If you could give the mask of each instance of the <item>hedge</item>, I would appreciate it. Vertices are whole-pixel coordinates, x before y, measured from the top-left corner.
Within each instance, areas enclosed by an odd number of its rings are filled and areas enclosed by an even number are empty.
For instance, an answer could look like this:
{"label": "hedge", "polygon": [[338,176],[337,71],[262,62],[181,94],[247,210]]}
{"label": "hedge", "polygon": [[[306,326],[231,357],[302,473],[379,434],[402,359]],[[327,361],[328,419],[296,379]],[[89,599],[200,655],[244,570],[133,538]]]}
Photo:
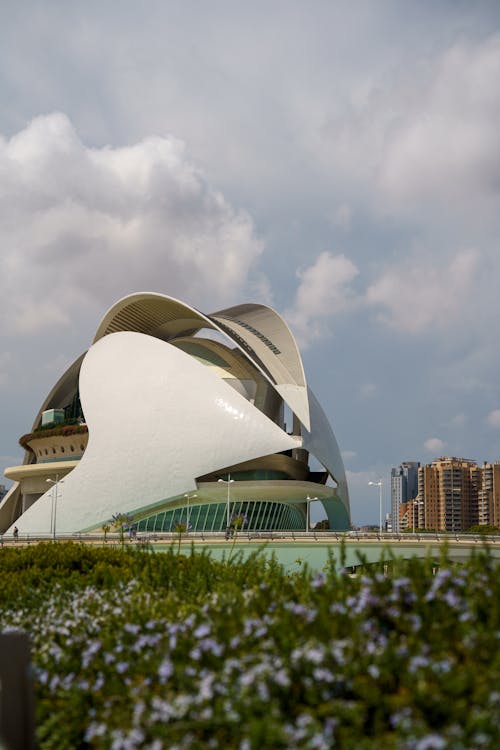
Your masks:
{"label": "hedge", "polygon": [[31,634],[37,703],[37,737],[40,749],[95,748],[118,750],[177,748],[237,748],[241,750],[272,748],[426,750],[496,748],[500,746],[500,568],[485,548],[460,568],[446,560],[383,561],[354,575],[331,564],[319,575],[299,564],[295,573],[286,574],[276,562],[258,553],[245,561],[237,557],[219,563],[192,550],[190,557],[176,554],[176,546],[164,554],[63,544],[41,544],[26,549],[0,549],[0,619],[3,631],[22,630]]}

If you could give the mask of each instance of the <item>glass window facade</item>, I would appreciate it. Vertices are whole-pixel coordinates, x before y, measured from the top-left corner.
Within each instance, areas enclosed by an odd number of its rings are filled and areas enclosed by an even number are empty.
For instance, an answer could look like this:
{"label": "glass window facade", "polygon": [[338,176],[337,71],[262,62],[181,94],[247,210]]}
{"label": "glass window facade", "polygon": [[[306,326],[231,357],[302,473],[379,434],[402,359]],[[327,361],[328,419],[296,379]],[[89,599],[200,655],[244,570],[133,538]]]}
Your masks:
{"label": "glass window facade", "polygon": [[[187,505],[177,509],[153,514],[139,521],[137,527],[139,532],[173,532],[178,523],[189,524],[192,530],[198,532],[224,532],[227,526],[227,503],[211,503],[200,505],[189,505],[189,518]],[[305,513],[298,507],[287,503],[275,502],[231,502],[230,507],[230,518],[239,515],[244,515],[248,519],[244,531],[260,531],[305,530]]]}

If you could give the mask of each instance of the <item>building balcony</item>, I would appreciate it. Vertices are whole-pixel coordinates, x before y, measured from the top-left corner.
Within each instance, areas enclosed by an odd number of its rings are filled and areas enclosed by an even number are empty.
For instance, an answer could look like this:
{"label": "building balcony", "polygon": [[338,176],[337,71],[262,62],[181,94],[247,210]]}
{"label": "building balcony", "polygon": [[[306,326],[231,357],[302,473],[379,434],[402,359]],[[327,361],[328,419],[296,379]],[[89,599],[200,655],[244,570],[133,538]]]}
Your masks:
{"label": "building balcony", "polygon": [[70,461],[78,461],[85,451],[88,441],[88,429],[86,424],[69,424],[64,425],[58,425],[52,428],[39,430],[23,435],[19,440],[19,444],[32,455],[30,463],[48,463]]}

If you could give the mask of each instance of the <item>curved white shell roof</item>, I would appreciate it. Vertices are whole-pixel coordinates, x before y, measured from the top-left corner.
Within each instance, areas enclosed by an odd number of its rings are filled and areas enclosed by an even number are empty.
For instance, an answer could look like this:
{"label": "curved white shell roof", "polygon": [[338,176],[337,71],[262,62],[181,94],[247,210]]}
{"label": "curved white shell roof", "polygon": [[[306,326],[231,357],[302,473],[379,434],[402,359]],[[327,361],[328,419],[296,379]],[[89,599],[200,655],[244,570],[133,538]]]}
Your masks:
{"label": "curved white shell roof", "polygon": [[284,400],[306,428],[310,430],[310,422],[307,389],[302,360],[293,336],[283,319],[271,308],[261,305],[248,304],[226,309],[207,316],[179,300],[159,294],[147,292],[131,295],[120,300],[107,312],[97,330],[94,342],[113,332],[124,330],[142,332],[167,341],[178,335],[192,334],[203,328],[211,328],[229,336],[233,342],[270,381]]}

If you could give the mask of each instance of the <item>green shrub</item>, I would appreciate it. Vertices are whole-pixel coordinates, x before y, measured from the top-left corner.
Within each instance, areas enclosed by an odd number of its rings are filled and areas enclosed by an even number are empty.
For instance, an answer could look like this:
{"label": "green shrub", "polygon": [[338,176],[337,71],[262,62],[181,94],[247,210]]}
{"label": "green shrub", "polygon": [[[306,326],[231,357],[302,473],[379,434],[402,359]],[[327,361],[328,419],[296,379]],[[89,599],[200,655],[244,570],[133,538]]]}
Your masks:
{"label": "green shrub", "polygon": [[23,629],[31,634],[36,681],[38,742],[41,750],[52,748],[239,748],[245,750],[272,748],[427,750],[443,748],[497,748],[500,742],[500,568],[485,549],[459,568],[446,560],[385,560],[353,577],[329,564],[323,573],[315,575],[304,566],[288,576],[275,561],[256,554],[243,561],[237,554],[230,563],[213,561],[205,554],[178,555],[175,547],[164,554],[69,544],[47,545],[0,550],[0,615],[3,629]]}

